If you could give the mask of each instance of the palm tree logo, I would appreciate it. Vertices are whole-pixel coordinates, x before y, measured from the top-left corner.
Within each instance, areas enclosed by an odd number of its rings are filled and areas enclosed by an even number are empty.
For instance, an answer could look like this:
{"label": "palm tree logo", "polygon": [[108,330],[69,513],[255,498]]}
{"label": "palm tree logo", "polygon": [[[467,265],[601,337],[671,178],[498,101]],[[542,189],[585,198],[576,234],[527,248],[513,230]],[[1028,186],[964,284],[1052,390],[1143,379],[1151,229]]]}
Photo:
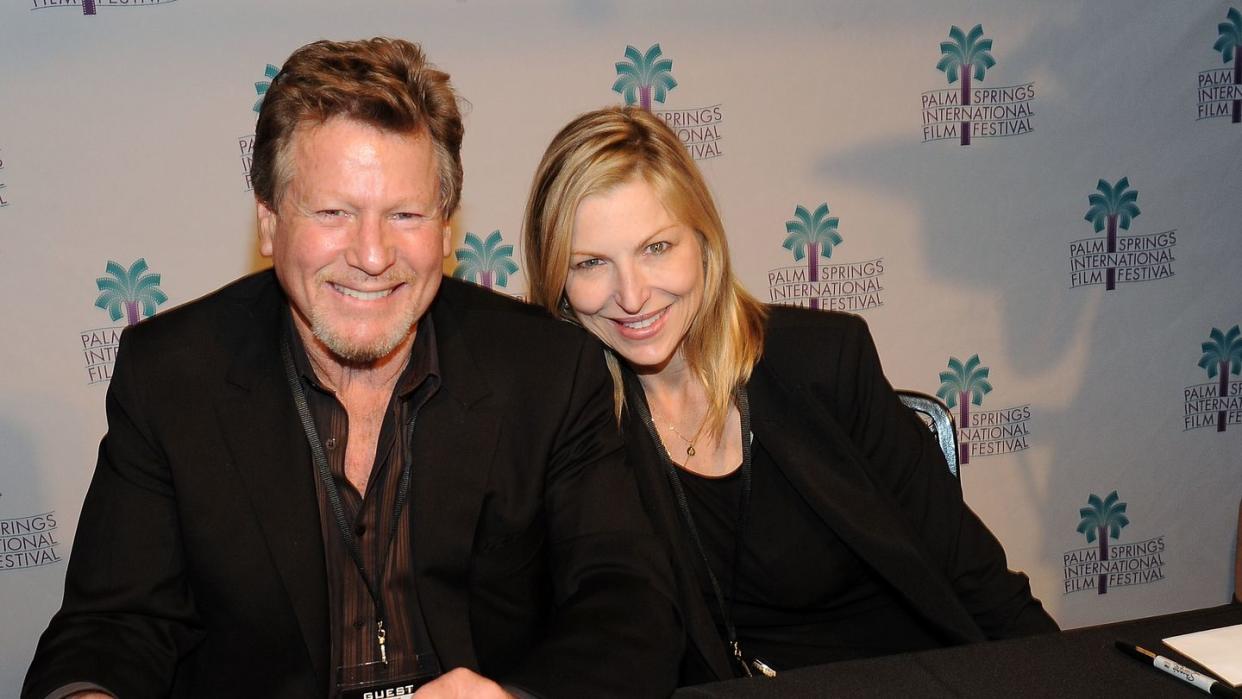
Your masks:
{"label": "palm tree logo", "polygon": [[[1117,227],[1128,230],[1133,219],[1138,217],[1141,213],[1136,203],[1138,195],[1137,190],[1129,190],[1128,177],[1123,177],[1113,185],[1102,179],[1098,180],[1097,191],[1088,196],[1090,207],[1083,219],[1092,223],[1096,234],[1107,227],[1106,242],[1106,252],[1111,254],[1116,252]],[[1116,281],[1116,269],[1110,265],[1106,273],[1106,290],[1114,290]]]}
{"label": "palm tree logo", "polygon": [[[1076,531],[1085,535],[1086,540],[1089,544],[1098,541],[1099,549],[1099,558],[1101,562],[1109,560],[1108,540],[1119,538],[1120,530],[1130,523],[1125,513],[1127,504],[1118,500],[1118,492],[1114,491],[1102,500],[1096,494],[1091,494],[1088,499],[1088,507],[1081,508],[1079,512],[1080,520]],[[1105,594],[1107,590],[1108,573],[1102,572],[1098,575],[1097,594]]]}
{"label": "palm tree logo", "polygon": [[[1242,15],[1237,8],[1230,8],[1227,13],[1228,21],[1218,24],[1218,37],[1212,49],[1221,52],[1223,63],[1233,62],[1233,81],[1235,85],[1242,85],[1242,62],[1237,54],[1242,47]],[[1234,99],[1232,103],[1232,123],[1239,123],[1242,119],[1242,100]]]}
{"label": "palm tree logo", "polygon": [[645,54],[640,53],[633,45],[627,45],[624,56],[628,59],[615,63],[617,78],[611,89],[623,96],[627,105],[639,104],[643,109],[650,110],[653,98],[656,102],[663,103],[669,91],[676,87],[678,83],[671,75],[672,59],[662,58],[661,46],[657,43],[649,48]]}
{"label": "palm tree logo", "polygon": [[[833,247],[842,243],[843,239],[837,230],[839,219],[835,217],[827,217],[830,212],[828,204],[824,202],[812,213],[800,204],[796,206],[793,219],[786,221],[787,236],[781,245],[784,249],[792,251],[795,262],[807,258],[808,282],[819,282],[819,258],[831,259]],[[819,309],[819,298],[813,294],[810,300],[810,308]]]}
{"label": "palm tree logo", "polygon": [[[983,38],[983,29],[981,24],[977,24],[966,34],[956,25],[951,26],[949,33],[950,40],[939,43],[942,57],[935,68],[945,73],[949,84],[957,83],[960,75],[961,95],[961,106],[971,105],[971,79],[983,81],[986,70],[995,65],[995,60],[990,53],[992,46],[992,40]],[[964,119],[961,123],[961,146],[970,145],[970,122]]]}
{"label": "palm tree logo", "polygon": [[[984,395],[992,391],[992,386],[988,380],[990,369],[980,365],[980,357],[975,353],[964,364],[955,357],[950,357],[947,365],[949,369],[938,374],[941,384],[936,394],[950,408],[959,407],[959,428],[969,428],[969,404],[981,406]],[[969,463],[969,443],[960,441],[959,463]]]}
{"label": "palm tree logo", "polygon": [[[1201,344],[1202,355],[1197,365],[1205,369],[1210,379],[1219,376],[1218,397],[1221,401],[1228,396],[1228,374],[1232,371],[1234,375],[1242,374],[1242,330],[1237,324],[1225,333],[1213,326],[1208,341]],[[1222,409],[1217,414],[1217,432],[1226,431],[1226,411]]]}
{"label": "palm tree logo", "polygon": [[264,74],[267,79],[266,81],[258,81],[254,83],[257,98],[252,108],[255,113],[259,112],[265,96],[271,85],[271,80],[275,78],[280,69],[271,64],[267,64],[265,69]]}
{"label": "palm tree logo", "polygon": [[155,314],[157,306],[167,301],[167,297],[159,287],[161,275],[147,272],[148,268],[145,258],[139,258],[130,267],[128,271],[117,262],[109,260],[106,266],[106,273],[111,276],[100,277],[96,281],[100,294],[95,302],[95,306],[108,312],[112,321],[118,321],[125,314],[127,325],[132,325],[140,321],[139,310],[141,306],[141,318],[149,317]]}
{"label": "palm tree logo", "polygon": [[513,258],[513,244],[499,245],[503,239],[499,230],[494,230],[484,241],[468,231],[464,239],[465,247],[456,250],[455,254],[458,264],[451,275],[455,278],[464,279],[477,283],[489,289],[495,286],[506,287],[509,275],[518,272],[518,267]]}

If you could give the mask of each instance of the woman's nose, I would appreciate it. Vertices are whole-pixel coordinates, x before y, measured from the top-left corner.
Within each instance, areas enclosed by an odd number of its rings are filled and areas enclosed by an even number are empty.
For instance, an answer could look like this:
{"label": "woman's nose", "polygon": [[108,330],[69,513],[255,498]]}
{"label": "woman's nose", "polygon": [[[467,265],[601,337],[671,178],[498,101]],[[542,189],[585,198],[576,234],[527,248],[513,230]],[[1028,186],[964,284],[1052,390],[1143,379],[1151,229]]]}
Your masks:
{"label": "woman's nose", "polygon": [[633,266],[624,266],[618,270],[618,284],[616,299],[619,307],[626,313],[635,315],[640,313],[650,295],[649,287],[643,274]]}

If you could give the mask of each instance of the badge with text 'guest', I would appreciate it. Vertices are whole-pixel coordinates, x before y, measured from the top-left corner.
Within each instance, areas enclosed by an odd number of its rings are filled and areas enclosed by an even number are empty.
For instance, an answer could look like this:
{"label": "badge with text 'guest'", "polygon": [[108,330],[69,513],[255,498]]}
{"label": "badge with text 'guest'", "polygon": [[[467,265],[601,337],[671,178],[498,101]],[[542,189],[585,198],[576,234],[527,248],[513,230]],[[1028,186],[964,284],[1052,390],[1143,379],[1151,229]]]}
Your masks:
{"label": "badge with text 'guest'", "polygon": [[392,699],[411,696],[421,687],[442,675],[441,665],[435,653],[403,653],[397,648],[382,661],[376,661],[348,667],[337,667],[337,688],[340,699]]}

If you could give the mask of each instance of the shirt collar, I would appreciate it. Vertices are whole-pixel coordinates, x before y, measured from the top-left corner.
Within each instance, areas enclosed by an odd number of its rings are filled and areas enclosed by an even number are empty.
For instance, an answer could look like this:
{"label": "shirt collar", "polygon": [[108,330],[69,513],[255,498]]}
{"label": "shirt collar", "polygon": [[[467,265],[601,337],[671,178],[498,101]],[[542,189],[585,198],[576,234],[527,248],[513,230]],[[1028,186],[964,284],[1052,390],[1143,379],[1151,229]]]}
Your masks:
{"label": "shirt collar", "polygon": [[[432,379],[432,384],[438,386],[440,379],[440,369],[434,323],[428,311],[418,321],[414,343],[408,360],[395,386],[394,395],[403,399],[407,398],[427,379]],[[297,372],[308,385],[321,392],[332,393],[320,380],[313,370],[300,335],[294,327],[291,308],[286,302],[283,313],[283,333],[288,340]]]}

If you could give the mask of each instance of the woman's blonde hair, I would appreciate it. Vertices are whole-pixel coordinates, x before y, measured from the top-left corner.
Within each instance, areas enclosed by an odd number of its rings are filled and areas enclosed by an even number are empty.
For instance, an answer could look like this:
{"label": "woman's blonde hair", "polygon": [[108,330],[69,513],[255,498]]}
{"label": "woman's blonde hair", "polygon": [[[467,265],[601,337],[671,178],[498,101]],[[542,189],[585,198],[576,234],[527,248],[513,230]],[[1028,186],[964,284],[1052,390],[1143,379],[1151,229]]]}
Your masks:
{"label": "woman's blonde hair", "polygon": [[[523,241],[530,300],[567,320],[577,323],[565,295],[575,217],[579,204],[588,196],[605,192],[639,177],[649,185],[675,221],[695,229],[702,246],[705,284],[702,303],[680,347],[688,366],[705,388],[709,403],[704,427],[717,437],[722,432],[733,393],[749,376],[762,351],[765,307],[748,293],[733,275],[726,237],[715,205],[699,170],[674,132],[658,116],[637,107],[612,107],[585,113],[566,125],[550,143],[535,174],[525,215]],[[614,382],[617,416],[621,414],[624,396],[617,357],[609,351],[607,358]]]}

